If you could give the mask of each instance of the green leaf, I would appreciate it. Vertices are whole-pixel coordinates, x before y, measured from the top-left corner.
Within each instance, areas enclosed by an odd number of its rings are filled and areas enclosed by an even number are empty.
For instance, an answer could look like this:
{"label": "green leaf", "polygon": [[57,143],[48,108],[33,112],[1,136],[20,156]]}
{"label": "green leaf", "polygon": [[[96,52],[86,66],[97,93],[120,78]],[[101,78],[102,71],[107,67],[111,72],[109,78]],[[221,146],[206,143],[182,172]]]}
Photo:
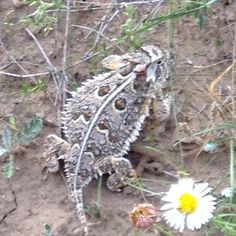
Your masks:
{"label": "green leaf", "polygon": [[14,157],[15,156],[11,155],[9,156],[9,160],[7,164],[5,164],[5,166],[3,168],[4,176],[5,174],[6,178],[11,178],[13,176],[14,172]]}
{"label": "green leaf", "polygon": [[29,17],[25,17],[23,18],[18,22],[25,24],[27,27],[32,21]]}
{"label": "green leaf", "polygon": [[58,10],[62,8],[62,0],[55,0],[54,3],[57,10],[58,8]]}
{"label": "green leaf", "polygon": [[38,117],[36,117],[31,120],[31,121],[27,123],[23,123],[22,127],[21,127],[16,139],[17,141],[17,143],[24,143],[32,141],[40,132],[42,128],[43,124],[42,123],[42,119]]}
{"label": "green leaf", "polygon": [[9,128],[7,127],[3,129],[2,134],[2,141],[5,148],[9,151],[11,150],[11,132]]}
{"label": "green leaf", "polygon": [[8,120],[9,120],[9,124],[11,129],[16,130],[16,120],[14,115],[9,115]]}
{"label": "green leaf", "polygon": [[7,152],[7,149],[6,149],[1,146],[0,147],[0,157],[5,153]]}

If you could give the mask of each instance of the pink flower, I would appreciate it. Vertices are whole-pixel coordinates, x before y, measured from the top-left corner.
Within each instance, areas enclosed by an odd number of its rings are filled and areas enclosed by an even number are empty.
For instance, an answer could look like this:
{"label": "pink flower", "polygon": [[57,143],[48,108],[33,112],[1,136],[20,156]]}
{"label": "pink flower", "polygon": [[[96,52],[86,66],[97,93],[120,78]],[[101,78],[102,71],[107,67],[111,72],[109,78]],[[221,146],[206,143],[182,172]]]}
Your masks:
{"label": "pink flower", "polygon": [[129,213],[129,217],[131,221],[131,222],[134,226],[135,227],[139,229],[144,228],[146,228],[156,223],[157,217],[156,209],[152,204],[144,203],[145,204],[140,204],[136,207]]}

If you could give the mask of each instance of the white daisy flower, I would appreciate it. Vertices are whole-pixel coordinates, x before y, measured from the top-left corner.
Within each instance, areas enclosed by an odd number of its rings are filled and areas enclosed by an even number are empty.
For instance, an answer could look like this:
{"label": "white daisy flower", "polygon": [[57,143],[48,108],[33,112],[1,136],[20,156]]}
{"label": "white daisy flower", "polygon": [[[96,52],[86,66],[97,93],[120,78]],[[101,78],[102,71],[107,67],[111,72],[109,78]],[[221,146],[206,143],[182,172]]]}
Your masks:
{"label": "white daisy flower", "polygon": [[226,188],[221,191],[221,195],[226,198],[230,198],[231,196],[232,194],[233,196],[233,189],[231,187],[227,187],[229,188]]}
{"label": "white daisy flower", "polygon": [[215,203],[215,198],[208,193],[212,190],[208,187],[208,183],[200,183],[196,184],[192,179],[188,178],[184,178],[179,180],[177,184],[173,184],[170,189],[161,200],[168,202],[160,209],[167,211],[162,215],[168,224],[183,233],[184,228],[186,227],[191,230],[200,229],[202,225],[208,222],[213,216],[212,212],[214,211],[216,202]]}

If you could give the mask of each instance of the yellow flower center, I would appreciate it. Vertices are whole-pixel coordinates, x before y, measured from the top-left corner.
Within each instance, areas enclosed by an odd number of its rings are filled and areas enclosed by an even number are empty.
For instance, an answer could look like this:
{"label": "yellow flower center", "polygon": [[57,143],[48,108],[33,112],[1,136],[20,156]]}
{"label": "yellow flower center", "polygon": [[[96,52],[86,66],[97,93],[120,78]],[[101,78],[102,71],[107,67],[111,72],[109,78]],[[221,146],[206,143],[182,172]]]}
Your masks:
{"label": "yellow flower center", "polygon": [[181,195],[178,200],[179,200],[179,205],[178,210],[182,212],[183,213],[192,213],[196,210],[197,206],[197,198],[194,196],[188,193],[185,193]]}

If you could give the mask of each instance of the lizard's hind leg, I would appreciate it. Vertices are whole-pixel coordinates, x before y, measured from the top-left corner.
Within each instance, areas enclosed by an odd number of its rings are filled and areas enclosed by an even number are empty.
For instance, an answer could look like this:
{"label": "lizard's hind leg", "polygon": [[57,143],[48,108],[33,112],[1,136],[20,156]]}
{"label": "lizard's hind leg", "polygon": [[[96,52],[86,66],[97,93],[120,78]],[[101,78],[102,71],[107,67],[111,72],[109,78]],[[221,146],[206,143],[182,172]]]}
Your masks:
{"label": "lizard's hind leg", "polygon": [[124,187],[124,182],[125,178],[130,176],[132,172],[132,166],[129,160],[121,156],[108,156],[103,159],[97,163],[97,167],[96,168],[99,175],[106,174],[104,173],[109,173],[110,175],[107,180],[107,185],[108,189],[112,191],[117,192],[121,191],[121,188]]}

